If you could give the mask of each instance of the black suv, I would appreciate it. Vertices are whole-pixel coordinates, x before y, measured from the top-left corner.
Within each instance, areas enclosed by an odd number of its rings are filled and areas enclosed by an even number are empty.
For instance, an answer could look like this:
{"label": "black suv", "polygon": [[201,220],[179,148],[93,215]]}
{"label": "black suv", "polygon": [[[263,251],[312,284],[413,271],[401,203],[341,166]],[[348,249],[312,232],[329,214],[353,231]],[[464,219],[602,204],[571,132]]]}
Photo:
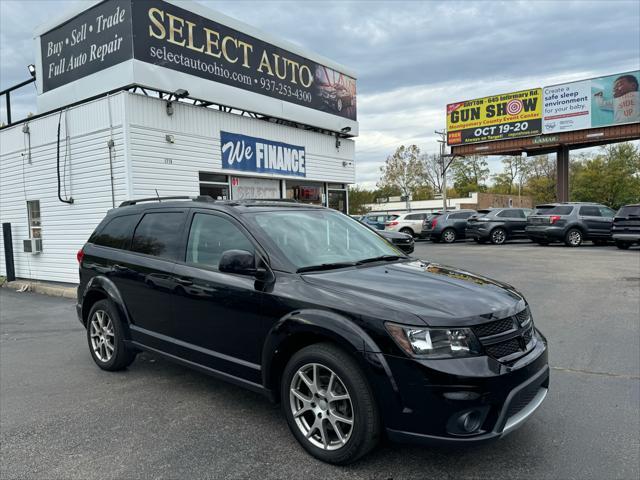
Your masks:
{"label": "black suv", "polygon": [[466,229],[466,237],[474,239],[477,243],[483,243],[490,241],[494,244],[502,244],[511,239],[527,238],[525,230],[527,223],[527,217],[532,213],[532,209],[518,208],[495,208],[479,210],[477,214],[473,215],[468,219]]}
{"label": "black suv", "polygon": [[146,350],[263,394],[280,403],[292,433],[308,452],[327,463],[346,464],[369,452],[384,433],[393,440],[428,442],[439,441],[464,445],[500,437],[521,425],[538,407],[546,396],[549,379],[546,340],[534,325],[527,301],[511,286],[469,273],[408,257],[362,224],[337,211],[308,205],[265,201],[216,201],[200,197],[192,200],[130,201],[110,211],[78,254],[80,266],[77,313],[86,330],[92,360],[103,370],[121,370],[132,363],[138,351]]}
{"label": "black suv", "polygon": [[462,209],[460,210],[454,210],[443,212],[425,219],[420,237],[430,239],[436,243],[443,241],[446,243],[452,243],[459,239],[464,239],[467,225],[467,220],[473,215],[477,213],[475,210]]}
{"label": "black suv", "polygon": [[622,206],[613,219],[613,223],[611,229],[612,237],[615,242],[617,247],[621,249],[627,249],[635,243],[640,243],[640,204]]}
{"label": "black suv", "polygon": [[558,204],[550,209],[545,209],[544,213],[530,215],[527,219],[526,234],[532,240],[543,245],[556,241],[564,242],[567,246],[574,247],[580,246],[584,240],[591,240],[596,244],[605,244],[611,240],[611,227],[615,212],[606,206],[594,203],[567,203]]}

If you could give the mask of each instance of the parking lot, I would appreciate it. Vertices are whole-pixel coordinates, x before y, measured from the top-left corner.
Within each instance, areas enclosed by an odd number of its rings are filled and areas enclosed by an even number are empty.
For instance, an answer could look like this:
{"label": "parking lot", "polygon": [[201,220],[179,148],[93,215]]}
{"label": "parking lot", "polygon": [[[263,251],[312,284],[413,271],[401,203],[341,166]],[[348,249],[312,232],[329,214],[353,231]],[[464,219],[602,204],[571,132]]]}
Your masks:
{"label": "parking lot", "polygon": [[128,370],[115,374],[99,370],[91,360],[82,327],[76,319],[72,300],[0,289],[0,427],[1,478],[301,478],[426,479],[488,478],[637,479],[640,471],[640,253],[637,247],[627,251],[587,244],[574,249],[558,245],[543,247],[524,242],[497,246],[458,243],[450,245],[417,242],[414,255],[426,260],[452,265],[510,283],[524,293],[531,305],[535,323],[549,339],[552,374],[549,396],[535,416],[519,430],[499,441],[471,448],[431,448],[383,443],[376,451],[350,467],[336,467],[319,462],[303,452],[289,432],[278,407],[256,394],[176,365],[154,355],[142,354]]}

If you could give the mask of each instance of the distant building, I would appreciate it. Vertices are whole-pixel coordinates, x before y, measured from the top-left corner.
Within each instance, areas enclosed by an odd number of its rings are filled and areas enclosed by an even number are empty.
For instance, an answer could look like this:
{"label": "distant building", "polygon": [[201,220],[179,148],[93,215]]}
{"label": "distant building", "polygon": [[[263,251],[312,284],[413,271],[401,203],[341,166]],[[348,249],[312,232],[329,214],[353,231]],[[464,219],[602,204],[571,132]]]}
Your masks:
{"label": "distant building", "polygon": [[[447,198],[447,209],[472,209],[476,210],[494,207],[512,207],[533,208],[533,199],[529,196],[508,195],[473,192],[468,197],[458,198]],[[387,201],[389,202],[367,204],[364,206],[372,212],[400,213],[408,211],[407,206],[407,202],[401,201]],[[443,208],[443,201],[441,197],[438,199],[429,200],[409,201],[409,207],[410,211],[441,211]],[[395,200],[393,197],[389,200]]]}

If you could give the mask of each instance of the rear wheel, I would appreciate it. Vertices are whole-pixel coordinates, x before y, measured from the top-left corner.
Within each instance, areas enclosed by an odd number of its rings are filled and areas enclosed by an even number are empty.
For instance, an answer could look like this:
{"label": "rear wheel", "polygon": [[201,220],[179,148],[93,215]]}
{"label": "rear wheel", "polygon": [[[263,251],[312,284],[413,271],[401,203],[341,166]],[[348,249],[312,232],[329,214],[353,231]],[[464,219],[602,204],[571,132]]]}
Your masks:
{"label": "rear wheel", "polygon": [[400,230],[400,233],[403,233],[411,236],[414,237],[414,233],[412,229],[407,227],[405,227]]}
{"label": "rear wheel", "polygon": [[443,231],[441,236],[442,240],[446,243],[452,243],[456,241],[457,235],[455,230],[451,228],[448,228]]}
{"label": "rear wheel", "polygon": [[628,250],[631,245],[631,243],[620,241],[616,241],[616,247],[620,249],[626,250],[627,248]]}
{"label": "rear wheel", "polygon": [[566,232],[565,239],[565,244],[570,247],[579,247],[582,243],[583,239],[583,235],[581,231],[575,228],[573,228]]}
{"label": "rear wheel", "polygon": [[309,346],[296,353],[287,364],[282,377],[281,390],[282,407],[290,429],[298,441],[308,453],[325,462],[343,465],[353,462],[370,451],[377,443],[381,428],[377,407],[370,387],[363,373],[353,358],[342,350],[331,344],[322,343]]}
{"label": "rear wheel", "polygon": [[502,228],[495,228],[491,233],[491,243],[498,245],[504,244],[506,240],[507,236],[506,231]]}
{"label": "rear wheel", "polygon": [[117,310],[109,300],[100,300],[93,305],[89,314],[87,325],[87,338],[91,355],[95,363],[103,370],[112,371],[122,370],[131,364],[136,356],[136,352],[127,348],[124,342],[124,336],[123,327]]}

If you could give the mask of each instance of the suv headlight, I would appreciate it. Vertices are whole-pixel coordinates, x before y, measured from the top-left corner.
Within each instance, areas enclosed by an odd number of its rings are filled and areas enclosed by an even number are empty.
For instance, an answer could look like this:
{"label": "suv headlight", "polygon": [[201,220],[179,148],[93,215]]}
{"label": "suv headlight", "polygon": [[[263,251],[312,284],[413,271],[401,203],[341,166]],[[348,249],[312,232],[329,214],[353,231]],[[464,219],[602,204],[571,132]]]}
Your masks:
{"label": "suv headlight", "polygon": [[473,356],[480,354],[480,344],[471,330],[467,328],[441,328],[411,327],[390,323],[385,323],[385,328],[401,349],[411,356],[425,358],[448,358]]}

